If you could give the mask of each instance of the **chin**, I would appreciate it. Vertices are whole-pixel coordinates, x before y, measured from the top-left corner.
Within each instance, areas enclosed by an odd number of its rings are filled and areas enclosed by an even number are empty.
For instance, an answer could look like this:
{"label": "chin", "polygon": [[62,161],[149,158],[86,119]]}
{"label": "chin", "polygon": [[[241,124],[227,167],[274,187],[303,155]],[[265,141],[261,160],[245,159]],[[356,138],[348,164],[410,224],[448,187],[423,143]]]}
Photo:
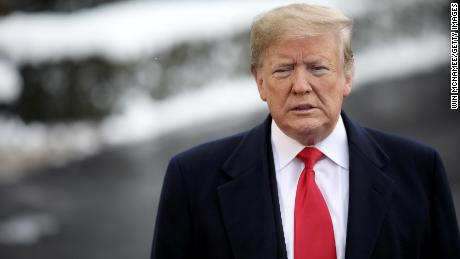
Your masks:
{"label": "chin", "polygon": [[289,135],[301,143],[305,145],[312,145],[318,142],[324,138],[327,130],[327,124],[322,121],[315,118],[303,118],[305,119],[298,120],[290,124],[289,129],[290,134]]}
{"label": "chin", "polygon": [[295,128],[300,132],[307,133],[314,131],[316,131],[321,128],[324,128],[325,124],[324,120],[317,118],[306,117],[304,118],[300,118],[294,121],[291,125]]}

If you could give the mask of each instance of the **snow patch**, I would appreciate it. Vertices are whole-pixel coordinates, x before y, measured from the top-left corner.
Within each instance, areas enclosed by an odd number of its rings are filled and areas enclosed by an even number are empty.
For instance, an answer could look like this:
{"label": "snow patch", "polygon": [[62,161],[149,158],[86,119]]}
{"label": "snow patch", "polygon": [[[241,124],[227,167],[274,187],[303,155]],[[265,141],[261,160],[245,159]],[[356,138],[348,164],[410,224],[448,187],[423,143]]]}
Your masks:
{"label": "snow patch", "polygon": [[2,222],[0,222],[0,244],[7,245],[30,245],[38,243],[45,236],[56,234],[59,230],[57,219],[50,215],[42,213],[31,213],[16,216]]}
{"label": "snow patch", "polygon": [[16,100],[21,93],[22,85],[22,81],[17,69],[14,65],[5,61],[0,60],[0,103],[10,103]]}

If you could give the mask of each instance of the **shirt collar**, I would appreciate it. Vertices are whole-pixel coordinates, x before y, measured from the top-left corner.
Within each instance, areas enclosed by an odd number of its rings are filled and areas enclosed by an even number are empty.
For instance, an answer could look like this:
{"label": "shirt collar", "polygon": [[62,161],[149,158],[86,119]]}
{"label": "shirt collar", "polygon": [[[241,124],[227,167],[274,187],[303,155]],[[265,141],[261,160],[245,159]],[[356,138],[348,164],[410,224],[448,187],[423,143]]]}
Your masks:
{"label": "shirt collar", "polygon": [[[349,167],[349,157],[347,136],[341,115],[339,118],[333,131],[324,139],[314,145],[317,148],[327,157],[333,161],[336,164],[346,169]],[[305,146],[291,138],[281,131],[274,121],[272,119],[271,128],[271,139],[274,152],[274,157],[275,169],[279,170],[283,168],[295,158],[296,156]]]}

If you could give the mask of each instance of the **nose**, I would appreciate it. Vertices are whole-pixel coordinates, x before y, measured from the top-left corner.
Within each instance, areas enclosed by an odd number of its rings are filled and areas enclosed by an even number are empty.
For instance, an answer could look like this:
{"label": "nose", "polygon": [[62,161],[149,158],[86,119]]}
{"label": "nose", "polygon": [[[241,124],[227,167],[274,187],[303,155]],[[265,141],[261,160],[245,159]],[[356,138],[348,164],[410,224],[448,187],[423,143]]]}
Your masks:
{"label": "nose", "polygon": [[310,83],[308,79],[307,71],[306,70],[303,66],[300,66],[295,68],[291,92],[295,94],[301,95],[312,92],[312,88]]}

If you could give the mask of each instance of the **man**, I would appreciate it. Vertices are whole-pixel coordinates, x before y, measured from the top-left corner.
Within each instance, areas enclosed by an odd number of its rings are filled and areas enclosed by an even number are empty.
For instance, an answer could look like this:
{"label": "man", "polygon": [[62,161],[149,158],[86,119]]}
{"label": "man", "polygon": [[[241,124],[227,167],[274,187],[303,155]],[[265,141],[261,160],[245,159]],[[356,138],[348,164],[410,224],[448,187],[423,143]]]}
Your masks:
{"label": "man", "polygon": [[314,5],[294,4],[272,10],[257,18],[251,29],[251,53],[252,71],[262,100],[267,102],[271,114],[262,124],[247,132],[201,145],[172,158],[165,177],[156,224],[152,249],[152,259],[202,258],[223,259],[230,258],[339,259],[460,258],[460,239],[452,199],[441,160],[437,152],[430,148],[405,139],[360,126],[349,119],[341,110],[343,98],[351,92],[354,67],[350,39],[352,21],[338,10]]}

